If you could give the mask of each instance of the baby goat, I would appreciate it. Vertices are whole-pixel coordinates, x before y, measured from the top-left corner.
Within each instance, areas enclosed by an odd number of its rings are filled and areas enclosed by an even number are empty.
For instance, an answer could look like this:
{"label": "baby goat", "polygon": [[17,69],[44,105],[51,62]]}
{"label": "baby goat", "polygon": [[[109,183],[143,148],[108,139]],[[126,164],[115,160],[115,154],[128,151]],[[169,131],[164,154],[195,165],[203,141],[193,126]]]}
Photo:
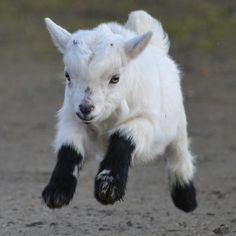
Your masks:
{"label": "baby goat", "polygon": [[58,155],[57,163],[48,184],[42,194],[43,199],[49,208],[59,208],[68,204],[72,199],[76,188],[78,171],[85,157],[98,155],[104,158],[100,165],[98,173],[95,178],[95,197],[102,204],[112,204],[124,198],[129,168],[132,162],[139,160],[146,162],[154,159],[168,149],[167,162],[171,194],[175,206],[186,212],[192,211],[197,207],[196,193],[193,183],[194,168],[192,155],[189,150],[188,139],[186,127],[187,125],[180,83],[180,71],[168,54],[169,46],[169,40],[160,23],[146,12],[142,11],[130,12],[128,20],[125,25],[114,23],[104,23],[91,30],[79,30],[72,34],[47,18],[45,20],[48,30],[55,45],[63,55],[66,81],[64,103],[58,114],[57,134],[55,140],[55,149]]}

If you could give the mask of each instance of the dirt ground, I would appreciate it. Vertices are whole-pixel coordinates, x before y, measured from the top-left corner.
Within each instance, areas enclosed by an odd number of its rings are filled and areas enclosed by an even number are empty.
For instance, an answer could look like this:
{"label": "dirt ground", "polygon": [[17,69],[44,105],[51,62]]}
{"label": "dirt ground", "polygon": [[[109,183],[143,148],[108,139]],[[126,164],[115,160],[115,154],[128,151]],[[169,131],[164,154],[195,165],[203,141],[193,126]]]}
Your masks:
{"label": "dirt ground", "polygon": [[[55,115],[62,102],[63,96],[63,69],[59,54],[51,57],[40,55],[40,59],[13,57],[14,52],[5,60],[1,57],[0,82],[0,236],[51,236],[55,235],[98,236],[115,235],[124,236],[191,236],[236,235],[236,96],[236,63],[235,54],[228,52],[223,52],[211,54],[196,53],[178,48],[171,53],[181,65],[184,73],[182,82],[186,108],[189,124],[189,134],[192,140],[192,149],[197,157],[197,172],[195,181],[198,192],[198,198],[199,206],[195,212],[186,214],[175,208],[171,201],[168,186],[164,157],[152,163],[131,167],[127,192],[124,201],[111,206],[103,206],[96,202],[93,196],[93,183],[99,162],[95,160],[87,160],[80,175],[77,192],[72,202],[68,207],[58,210],[50,210],[43,205],[40,197],[41,192],[48,180],[56,159],[51,146],[54,134],[55,120]],[[234,49],[232,44],[232,53]]]}

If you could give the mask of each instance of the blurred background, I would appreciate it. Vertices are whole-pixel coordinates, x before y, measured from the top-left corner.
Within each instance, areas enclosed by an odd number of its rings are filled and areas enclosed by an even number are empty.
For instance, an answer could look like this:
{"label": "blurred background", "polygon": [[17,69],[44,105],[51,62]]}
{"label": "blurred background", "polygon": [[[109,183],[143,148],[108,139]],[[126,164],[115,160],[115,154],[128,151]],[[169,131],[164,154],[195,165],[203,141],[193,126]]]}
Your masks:
{"label": "blurred background", "polygon": [[[122,0],[118,1],[46,0],[37,1],[27,0],[0,0],[0,210],[0,235],[142,235],[194,236],[199,235],[236,235],[236,134],[236,77],[236,0],[200,0],[196,1],[180,0]],[[174,208],[170,199],[164,160],[162,157],[158,162],[133,167],[130,173],[130,179],[125,200],[113,206],[105,207],[98,204],[93,197],[93,181],[98,165],[98,161],[88,160],[80,176],[79,186],[76,196],[68,208],[52,211],[43,206],[40,199],[41,191],[48,180],[56,159],[52,149],[52,142],[55,130],[55,115],[63,100],[64,78],[61,56],[54,47],[44,25],[43,18],[48,16],[60,25],[72,32],[80,28],[91,28],[102,22],[111,21],[126,22],[129,11],[144,9],[161,21],[171,40],[171,55],[181,67],[183,72],[182,84],[189,125],[189,134],[192,139],[192,148],[197,157],[197,166],[196,183],[198,190],[199,207],[195,212],[187,215]]]}

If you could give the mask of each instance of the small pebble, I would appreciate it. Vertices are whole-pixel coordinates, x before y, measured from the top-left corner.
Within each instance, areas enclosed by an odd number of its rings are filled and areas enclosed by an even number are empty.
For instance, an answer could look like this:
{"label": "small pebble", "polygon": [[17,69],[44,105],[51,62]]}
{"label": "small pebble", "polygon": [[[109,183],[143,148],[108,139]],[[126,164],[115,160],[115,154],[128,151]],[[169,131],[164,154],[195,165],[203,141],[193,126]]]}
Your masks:
{"label": "small pebble", "polygon": [[218,235],[223,235],[229,233],[230,231],[228,226],[224,224],[221,224],[218,228],[214,229],[213,232]]}

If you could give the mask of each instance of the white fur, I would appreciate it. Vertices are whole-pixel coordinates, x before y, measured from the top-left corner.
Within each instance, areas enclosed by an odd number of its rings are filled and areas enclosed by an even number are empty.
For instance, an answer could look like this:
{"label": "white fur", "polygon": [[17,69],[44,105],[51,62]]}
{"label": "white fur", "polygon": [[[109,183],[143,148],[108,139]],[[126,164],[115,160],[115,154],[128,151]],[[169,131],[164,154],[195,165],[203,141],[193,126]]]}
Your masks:
{"label": "white fur", "polygon": [[[133,160],[149,161],[164,153],[168,146],[171,150],[168,159],[169,174],[172,182],[177,178],[181,182],[185,183],[192,179],[194,171],[193,158],[188,148],[187,125],[180,83],[180,72],[174,61],[168,56],[169,40],[160,23],[144,11],[131,12],[127,22],[124,26],[114,23],[102,24],[91,30],[80,30],[71,34],[47,18],[46,24],[54,43],[64,55],[65,70],[70,74],[71,82],[66,83],[64,104],[59,112],[59,118],[57,135],[55,141],[55,149],[58,150],[62,144],[73,144],[83,156],[94,156],[98,154],[103,157],[106,151],[109,137],[112,133],[118,131],[133,141],[136,147],[133,156]],[[93,103],[95,108],[92,112],[93,119],[90,124],[84,124],[76,115],[80,103],[88,100]],[[109,85],[109,79],[115,74],[120,74],[120,81],[114,85]],[[89,87],[91,92],[86,92]]]}

